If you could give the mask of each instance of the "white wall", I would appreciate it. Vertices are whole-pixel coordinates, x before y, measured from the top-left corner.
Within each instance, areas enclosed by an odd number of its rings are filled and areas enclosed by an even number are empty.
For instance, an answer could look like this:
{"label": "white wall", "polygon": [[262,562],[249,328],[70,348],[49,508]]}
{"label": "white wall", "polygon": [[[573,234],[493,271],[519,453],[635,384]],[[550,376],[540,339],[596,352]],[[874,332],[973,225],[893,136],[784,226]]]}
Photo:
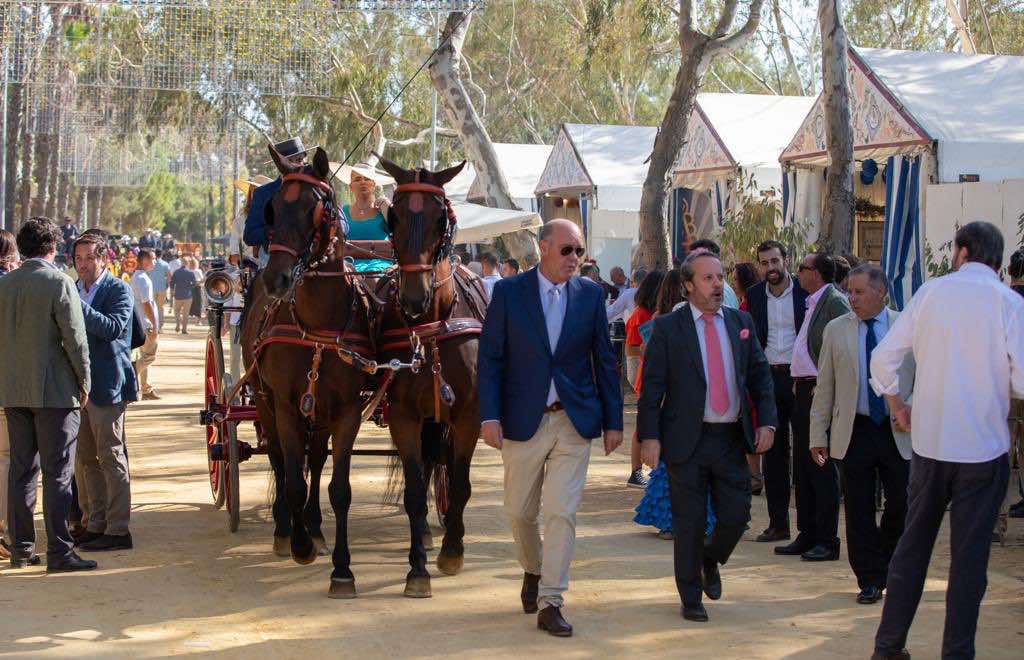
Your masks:
{"label": "white wall", "polygon": [[1019,219],[1024,212],[1024,179],[1014,179],[996,183],[991,182],[936,184],[927,186],[924,228],[924,236],[931,246],[937,260],[941,258],[938,252],[941,245],[954,237],[956,226],[979,220],[991,222],[999,227],[1005,239],[1004,266],[1008,264],[1010,255],[1020,246],[1021,238],[1018,228]]}
{"label": "white wall", "polygon": [[588,222],[589,226],[589,235],[588,240],[590,256],[596,260],[603,276],[606,280],[611,267],[619,266],[629,272],[633,247],[638,239],[638,229],[639,217],[637,211],[619,211],[600,208],[591,210]]}

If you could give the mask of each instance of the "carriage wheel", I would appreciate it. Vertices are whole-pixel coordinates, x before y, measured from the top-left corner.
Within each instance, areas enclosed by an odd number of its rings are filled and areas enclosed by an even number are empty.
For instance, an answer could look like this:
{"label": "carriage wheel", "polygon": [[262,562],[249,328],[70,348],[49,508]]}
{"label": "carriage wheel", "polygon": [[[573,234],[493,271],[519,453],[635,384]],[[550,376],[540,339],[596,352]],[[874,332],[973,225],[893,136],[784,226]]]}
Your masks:
{"label": "carriage wheel", "polygon": [[[220,435],[227,448],[227,458],[223,468],[225,497],[229,519],[229,530],[233,533],[238,530],[240,521],[239,496],[239,444],[237,436],[237,422],[226,421],[220,424]],[[222,388],[218,399],[223,403],[237,403],[237,399],[230,402],[226,400],[235,384],[230,374],[224,373],[222,379]]]}
{"label": "carriage wheel", "polygon": [[449,507],[449,478],[446,464],[438,464],[434,466],[433,475],[433,485],[435,504],[435,511],[440,527],[446,528],[446,518]]}
{"label": "carriage wheel", "polygon": [[[209,459],[209,447],[217,443],[221,436],[218,425],[212,424],[206,424],[206,431],[208,466],[208,472],[210,484],[215,506],[218,509],[222,507],[225,501],[224,482],[224,461],[217,461]],[[206,348],[204,379],[205,406],[208,407],[217,401],[221,393],[221,375],[223,371],[223,363],[218,364],[218,352],[212,339],[208,337]]]}

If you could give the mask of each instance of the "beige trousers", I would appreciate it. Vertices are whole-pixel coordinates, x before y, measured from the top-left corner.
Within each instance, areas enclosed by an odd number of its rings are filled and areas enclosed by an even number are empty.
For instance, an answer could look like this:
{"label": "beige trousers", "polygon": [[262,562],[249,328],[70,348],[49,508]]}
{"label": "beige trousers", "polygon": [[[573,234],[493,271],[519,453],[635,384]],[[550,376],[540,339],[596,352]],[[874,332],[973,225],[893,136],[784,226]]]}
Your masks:
{"label": "beige trousers", "polygon": [[158,331],[162,331],[162,326],[165,314],[165,309],[168,291],[167,290],[160,292],[154,292],[154,298],[156,303],[156,307],[158,323]]}
{"label": "beige trousers", "polygon": [[[576,513],[582,498],[590,455],[590,442],[579,435],[565,411],[545,414],[535,435],[526,442],[505,440],[502,449],[504,468],[504,505],[510,521],[519,561],[525,572],[541,575],[538,593],[538,607],[560,607],[564,604],[563,594],[568,588],[569,570],[575,542]],[[543,512],[544,532],[542,543],[537,516]]]}
{"label": "beige trousers", "polygon": [[188,328],[189,314],[192,298],[180,300],[176,299],[173,302],[173,309],[177,331],[187,332]]}
{"label": "beige trousers", "polygon": [[139,357],[135,364],[140,394],[147,394],[153,391],[152,387],[148,382],[148,368],[155,360],[158,347],[158,339],[156,334],[147,334],[145,342],[139,350]]}

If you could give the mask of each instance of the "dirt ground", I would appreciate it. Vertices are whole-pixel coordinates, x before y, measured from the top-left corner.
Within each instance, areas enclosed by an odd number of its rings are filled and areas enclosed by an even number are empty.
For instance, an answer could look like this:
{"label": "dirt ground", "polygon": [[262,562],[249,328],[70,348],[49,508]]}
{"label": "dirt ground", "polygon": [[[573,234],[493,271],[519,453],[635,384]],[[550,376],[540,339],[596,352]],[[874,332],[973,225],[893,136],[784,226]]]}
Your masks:
{"label": "dirt ground", "polygon": [[[456,577],[434,576],[432,599],[416,600],[402,597],[407,561],[407,519],[398,509],[380,504],[386,477],[384,458],[360,457],[353,462],[354,494],[350,532],[359,599],[348,601],[327,600],[329,557],[304,567],[272,555],[268,504],[268,465],[264,456],[245,463],[242,476],[242,523],[238,534],[228,532],[226,512],[213,509],[207,478],[203,430],[197,423],[201,383],[203,327],[186,337],[163,334],[152,378],[163,399],[133,405],[129,411],[128,438],[133,477],[132,552],[96,553],[100,571],[48,576],[41,568],[0,571],[0,657],[153,657],[199,655],[228,658],[399,657],[521,657],[554,653],[567,658],[609,656],[749,658],[869,658],[881,607],[855,604],[856,585],[844,549],[840,561],[814,565],[772,555],[771,546],[752,542],[753,535],[767,525],[764,498],[755,498],[751,530],[723,571],[724,598],[708,605],[710,624],[682,621],[672,575],[671,545],[630,521],[642,492],[623,488],[629,462],[625,451],[606,458],[596,445],[581,513],[566,615],[577,631],[574,639],[554,639],[535,629],[535,617],[522,614],[518,598],[521,576],[501,507],[501,466],[499,454],[481,443],[473,465],[473,496],[467,510],[466,569]],[[1006,547],[994,546],[977,638],[979,658],[1021,658],[1024,631],[1024,523],[1014,519]],[[943,624],[949,530],[942,531],[909,645],[916,658],[938,658]],[[334,522],[325,490],[322,494],[327,539],[333,543]],[[386,436],[367,426],[363,446],[385,446]],[[41,516],[37,524],[44,548]]]}

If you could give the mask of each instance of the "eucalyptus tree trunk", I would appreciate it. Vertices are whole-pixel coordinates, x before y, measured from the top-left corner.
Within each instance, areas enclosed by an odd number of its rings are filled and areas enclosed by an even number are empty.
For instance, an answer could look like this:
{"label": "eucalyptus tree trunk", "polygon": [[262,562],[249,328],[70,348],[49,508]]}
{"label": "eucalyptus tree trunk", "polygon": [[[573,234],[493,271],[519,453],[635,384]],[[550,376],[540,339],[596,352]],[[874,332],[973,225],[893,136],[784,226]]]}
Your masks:
{"label": "eucalyptus tree trunk", "polygon": [[19,149],[21,153],[21,174],[18,195],[22,221],[27,220],[31,214],[31,206],[33,182],[33,173],[35,158],[35,137],[30,131],[30,109],[29,105],[30,99],[28,94],[23,94],[24,113],[19,140]]}
{"label": "eucalyptus tree trunk", "polygon": [[33,179],[36,183],[36,193],[32,201],[32,215],[37,216],[46,215],[46,208],[48,204],[50,153],[50,144],[51,136],[43,134],[37,134],[35,140],[35,158]]}
{"label": "eucalyptus tree trunk", "polygon": [[818,16],[822,40],[823,85],[826,144],[829,164],[827,170],[820,242],[823,248],[838,254],[848,253],[852,251],[854,226],[853,135],[847,74],[847,38],[842,22],[839,0],[820,0]]}
{"label": "eucalyptus tree trunk", "polygon": [[5,215],[6,221],[10,227],[14,227],[20,222],[16,214],[19,155],[18,138],[21,134],[22,102],[24,86],[20,84],[9,84],[7,113],[6,158],[6,180],[2,183],[5,187]]}
{"label": "eucalyptus tree trunk", "polygon": [[[448,16],[441,38],[443,45],[429,63],[428,68],[450,127],[455,130],[470,161],[473,165],[485,205],[497,208],[518,209],[514,203],[491,140],[461,80],[462,50],[472,15],[453,11]],[[502,235],[500,241],[509,255],[530,266],[539,260],[539,251],[534,234],[526,229]]]}
{"label": "eucalyptus tree trunk", "polygon": [[57,213],[58,206],[59,182],[59,162],[60,146],[62,137],[59,131],[50,137],[49,152],[49,160],[47,168],[47,179],[46,202],[44,209],[44,215],[60,222],[61,218]]}
{"label": "eucalyptus tree trunk", "polygon": [[751,0],[748,17],[737,31],[730,30],[740,0],[726,0],[712,32],[708,34],[695,27],[694,0],[681,0],[678,15],[680,55],[681,59],[668,105],[657,134],[649,161],[649,166],[642,190],[639,213],[639,245],[633,259],[633,268],[642,266],[651,269],[666,269],[670,264],[670,248],[668,239],[667,204],[671,170],[684,144],[690,117],[703,76],[713,61],[742,47],[756,31],[759,24],[763,0]]}

